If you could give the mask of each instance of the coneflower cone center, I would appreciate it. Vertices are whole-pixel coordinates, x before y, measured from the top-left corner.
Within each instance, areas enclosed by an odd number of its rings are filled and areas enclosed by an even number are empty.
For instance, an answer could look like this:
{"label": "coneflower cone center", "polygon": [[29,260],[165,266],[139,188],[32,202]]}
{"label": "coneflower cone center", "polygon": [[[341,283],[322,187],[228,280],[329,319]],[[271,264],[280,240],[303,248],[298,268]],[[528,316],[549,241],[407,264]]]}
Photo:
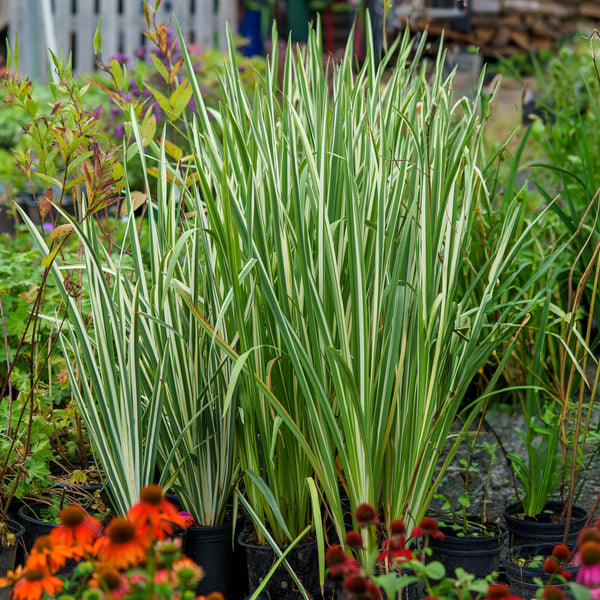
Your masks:
{"label": "coneflower cone center", "polygon": [[135,535],[135,529],[132,523],[125,518],[115,518],[108,528],[107,531],[107,536],[113,544],[124,544],[134,539]]}

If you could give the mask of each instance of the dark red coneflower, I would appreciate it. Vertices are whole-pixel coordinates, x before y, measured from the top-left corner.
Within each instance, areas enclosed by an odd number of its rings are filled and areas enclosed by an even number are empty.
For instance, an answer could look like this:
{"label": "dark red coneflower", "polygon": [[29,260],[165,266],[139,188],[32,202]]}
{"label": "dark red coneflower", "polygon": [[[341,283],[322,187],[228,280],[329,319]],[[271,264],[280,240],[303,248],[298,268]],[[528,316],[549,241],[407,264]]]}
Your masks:
{"label": "dark red coneflower", "polygon": [[367,503],[361,503],[356,509],[354,515],[359,527],[363,527],[367,526],[371,524],[379,524],[377,517],[376,511],[374,507]]}
{"label": "dark red coneflower", "polygon": [[404,522],[400,519],[395,519],[390,524],[390,533],[392,536],[399,535],[405,535],[406,529]]}
{"label": "dark red coneflower", "polygon": [[424,517],[420,522],[418,526],[414,528],[412,533],[413,537],[417,537],[422,538],[427,536],[439,540],[444,540],[444,534],[439,529],[437,521],[431,517]]}
{"label": "dark red coneflower", "polygon": [[567,562],[570,558],[571,552],[569,548],[564,544],[556,544],[551,555],[562,562]]}
{"label": "dark red coneflower", "polygon": [[367,589],[367,580],[363,577],[359,575],[351,575],[345,580],[344,585],[345,589],[352,594],[360,594],[364,593]]}
{"label": "dark red coneflower", "polygon": [[523,600],[517,596],[512,596],[509,589],[507,585],[501,584],[489,584],[487,594],[485,600]]}
{"label": "dark red coneflower", "polygon": [[544,600],[565,600],[565,594],[564,590],[556,586],[550,586],[545,586],[544,590],[543,590],[541,598]]}
{"label": "dark red coneflower", "polygon": [[353,548],[357,549],[361,549],[363,545],[362,537],[360,533],[354,530],[350,530],[346,535],[345,542],[347,546]]}

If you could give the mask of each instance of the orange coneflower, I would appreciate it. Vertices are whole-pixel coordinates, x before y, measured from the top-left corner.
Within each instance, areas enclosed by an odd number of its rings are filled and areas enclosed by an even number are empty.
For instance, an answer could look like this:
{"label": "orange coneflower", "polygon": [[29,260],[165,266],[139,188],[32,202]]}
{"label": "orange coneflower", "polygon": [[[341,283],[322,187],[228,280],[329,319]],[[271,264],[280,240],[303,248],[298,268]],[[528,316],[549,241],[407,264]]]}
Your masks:
{"label": "orange coneflower", "polygon": [[20,579],[22,574],[23,566],[19,565],[13,570],[8,570],[6,577],[0,578],[0,588],[9,587],[13,587]]}
{"label": "orange coneflower", "polygon": [[28,567],[22,570],[20,580],[16,583],[12,589],[12,595],[15,600],[40,600],[45,591],[50,597],[55,596],[57,592],[61,590],[63,585],[63,581],[51,574],[48,569]]}
{"label": "orange coneflower", "polygon": [[105,536],[97,540],[94,546],[94,551],[101,560],[114,566],[118,569],[123,569],[141,564],[146,559],[147,551],[151,544],[145,532],[137,530],[131,520],[126,517],[115,517],[106,528]]}
{"label": "orange coneflower", "polygon": [[27,560],[27,567],[36,568],[46,568],[53,573],[65,566],[67,559],[72,558],[77,555],[72,549],[61,544],[55,543],[49,535],[45,535],[36,539],[30,554]]}
{"label": "orange coneflower", "polygon": [[142,489],[140,495],[140,502],[131,507],[128,513],[128,517],[139,527],[146,531],[150,537],[161,540],[172,533],[174,524],[179,526],[185,529],[186,524],[185,520],[180,516],[175,506],[164,498],[163,492],[161,487],[155,484],[151,484]]}
{"label": "orange coneflower", "polygon": [[50,535],[53,542],[67,546],[72,546],[77,545],[86,550],[99,537],[101,529],[101,525],[98,520],[86,514],[82,508],[76,505],[72,505],[64,508],[60,513],[60,525],[52,530]]}
{"label": "orange coneflower", "polygon": [[107,564],[100,564],[96,569],[90,581],[90,586],[100,589],[107,594],[111,598],[121,598],[126,596],[130,589],[127,579],[115,568],[111,565]]}

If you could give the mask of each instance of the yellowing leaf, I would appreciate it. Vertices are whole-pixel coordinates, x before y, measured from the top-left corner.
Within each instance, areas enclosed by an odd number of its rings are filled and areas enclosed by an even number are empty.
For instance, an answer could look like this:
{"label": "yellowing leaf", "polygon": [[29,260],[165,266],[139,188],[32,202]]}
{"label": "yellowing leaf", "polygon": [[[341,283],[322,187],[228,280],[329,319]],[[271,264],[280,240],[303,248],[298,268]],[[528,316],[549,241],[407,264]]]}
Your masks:
{"label": "yellowing leaf", "polygon": [[57,245],[52,252],[50,252],[47,256],[46,255],[42,261],[42,266],[46,268],[48,268],[52,263],[60,249],[60,245]]}
{"label": "yellowing leaf", "polygon": [[[132,191],[130,195],[133,210],[136,210],[140,207],[146,202],[147,198],[147,194],[140,191]],[[121,205],[120,216],[124,217],[128,215],[128,206],[125,200]]]}
{"label": "yellowing leaf", "polygon": [[171,110],[175,118],[179,117],[183,112],[187,106],[192,96],[192,89],[187,80],[184,80],[176,89],[170,97],[169,102],[171,106]]}
{"label": "yellowing leaf", "polygon": [[143,147],[147,146],[153,139],[156,133],[156,119],[151,109],[146,114],[143,120],[140,129]]}
{"label": "yellowing leaf", "polygon": [[[157,167],[149,167],[148,170],[148,174],[154,177],[158,178],[159,172]],[[166,170],[165,174],[167,181],[171,183],[175,180],[175,177],[172,172]]]}
{"label": "yellowing leaf", "polygon": [[121,89],[123,86],[123,72],[121,66],[117,60],[114,57],[111,61],[109,69],[115,85],[116,89]]}
{"label": "yellowing leaf", "polygon": [[75,230],[74,226],[70,224],[65,224],[58,226],[53,229],[50,234],[50,239],[54,240],[58,238],[66,236],[74,232]]}
{"label": "yellowing leaf", "polygon": [[166,83],[169,83],[169,75],[166,68],[161,59],[157,57],[153,52],[151,56],[153,62],[156,69],[163,78]]}
{"label": "yellowing leaf", "polygon": [[181,149],[173,143],[166,139],[164,139],[165,151],[166,153],[177,161],[181,160],[183,153]]}

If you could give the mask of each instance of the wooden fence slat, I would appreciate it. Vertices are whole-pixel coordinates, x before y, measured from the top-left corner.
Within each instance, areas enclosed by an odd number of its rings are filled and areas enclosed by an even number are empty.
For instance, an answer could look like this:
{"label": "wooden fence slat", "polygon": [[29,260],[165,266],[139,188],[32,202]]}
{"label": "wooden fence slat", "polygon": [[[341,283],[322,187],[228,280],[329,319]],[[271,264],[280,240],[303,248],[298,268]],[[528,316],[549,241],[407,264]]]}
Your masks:
{"label": "wooden fence slat", "polygon": [[[142,44],[142,30],[146,29],[142,0],[74,0],[54,0],[54,21],[58,55],[64,47],[65,57],[73,50],[74,56],[74,70],[77,74],[94,70],[93,38],[98,23],[102,18],[102,54],[105,62],[120,51],[133,58],[135,52]],[[226,46],[225,23],[229,21],[232,31],[237,32],[238,0],[164,0],[160,8],[156,20],[173,25],[172,13],[176,16],[186,40],[207,47],[212,46],[217,38],[221,48]],[[48,73],[47,41],[45,37],[41,11],[31,10],[33,0],[5,0],[7,8],[0,16],[7,19],[11,43],[14,39],[14,33],[18,32],[21,71],[25,74],[45,78]],[[31,19],[37,15],[37,21],[34,25]],[[72,12],[73,4],[77,10]]]}

